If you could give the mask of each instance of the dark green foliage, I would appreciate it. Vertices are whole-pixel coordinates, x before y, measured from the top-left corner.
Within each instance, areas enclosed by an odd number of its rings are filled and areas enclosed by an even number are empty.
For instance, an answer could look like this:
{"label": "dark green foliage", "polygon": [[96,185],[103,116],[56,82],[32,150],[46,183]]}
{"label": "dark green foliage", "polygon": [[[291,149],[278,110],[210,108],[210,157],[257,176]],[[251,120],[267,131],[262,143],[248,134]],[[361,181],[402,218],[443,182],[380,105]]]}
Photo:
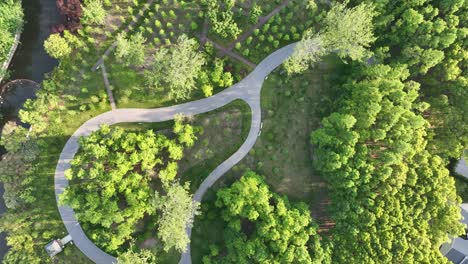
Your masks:
{"label": "dark green foliage", "polygon": [[317,165],[328,182],[333,202],[331,208],[332,217],[336,222],[331,241],[333,247],[332,262],[371,263],[377,259],[382,263],[437,263],[446,261],[438,249],[441,244],[448,239],[448,234],[459,235],[463,229],[459,222],[460,214],[457,204],[459,200],[454,190],[454,180],[450,177],[442,159],[429,153],[426,148],[427,143],[426,136],[429,125],[420,112],[421,105],[415,101],[418,96],[419,84],[412,81],[405,81],[409,76],[409,71],[403,67],[394,67],[379,65],[358,67],[343,86],[343,96],[339,103],[340,109],[323,120],[323,127],[312,134],[312,141],[317,147],[315,153]]}
{"label": "dark green foliage", "polygon": [[234,13],[231,9],[234,7],[235,1],[227,0],[201,0],[202,5],[206,6],[206,16],[210,20],[213,31],[218,34],[224,38],[230,38],[235,39],[239,35],[241,31],[238,26],[234,19]]}

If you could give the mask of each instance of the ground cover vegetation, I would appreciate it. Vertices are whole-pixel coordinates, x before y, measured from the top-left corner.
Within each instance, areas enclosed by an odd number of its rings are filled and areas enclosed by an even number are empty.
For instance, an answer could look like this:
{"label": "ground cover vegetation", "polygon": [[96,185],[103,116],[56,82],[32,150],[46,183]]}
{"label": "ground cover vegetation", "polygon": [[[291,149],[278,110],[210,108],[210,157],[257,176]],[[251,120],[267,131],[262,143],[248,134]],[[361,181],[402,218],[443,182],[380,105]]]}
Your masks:
{"label": "ground cover vegetation", "polygon": [[[10,0],[7,0],[0,2],[0,66],[6,61],[10,51],[14,43],[15,39],[15,35],[21,31],[23,24],[23,12],[20,1]],[[0,77],[2,77],[7,73],[0,71]]]}

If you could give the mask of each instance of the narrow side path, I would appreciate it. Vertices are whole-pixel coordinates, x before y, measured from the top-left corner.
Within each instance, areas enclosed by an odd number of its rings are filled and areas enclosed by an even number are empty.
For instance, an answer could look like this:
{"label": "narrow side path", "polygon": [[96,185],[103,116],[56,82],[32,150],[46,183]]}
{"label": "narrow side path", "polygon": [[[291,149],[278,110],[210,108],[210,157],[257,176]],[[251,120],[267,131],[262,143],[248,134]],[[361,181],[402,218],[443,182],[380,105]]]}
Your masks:
{"label": "narrow side path", "polygon": [[104,60],[100,66],[102,73],[105,86],[108,97],[111,107],[112,110],[114,110],[117,108],[110,84],[108,78],[107,72],[105,67]]}
{"label": "narrow side path", "polygon": [[221,51],[222,54],[225,54],[247,65],[252,68],[255,68],[256,66],[257,65],[242,56],[234,52],[233,52],[229,49],[224,47],[217,43],[213,41],[208,38],[206,38],[205,41],[207,41],[213,44],[214,47],[220,51]]}
{"label": "narrow side path", "polygon": [[[272,53],[266,58],[245,78],[240,82],[213,96],[199,100],[167,107],[152,109],[116,109],[97,116],[87,121],[76,130],[66,143],[60,155],[54,177],[54,185],[57,204],[60,215],[68,232],[71,236],[76,246],[93,262],[101,264],[109,264],[117,262],[116,258],[99,249],[86,235],[76,217],[74,211],[71,207],[59,203],[60,196],[69,184],[64,172],[71,167],[70,163],[79,149],[79,137],[86,136],[99,129],[100,125],[105,124],[111,125],[119,123],[134,122],[160,122],[174,119],[177,114],[194,115],[211,111],[221,107],[237,99],[245,100],[250,106],[252,113],[251,127],[247,139],[235,153],[215,169],[202,183],[194,196],[194,200],[200,201],[208,189],[231,168],[243,158],[254,145],[260,131],[261,117],[260,94],[264,79],[276,68],[292,54],[296,44],[291,44]],[[190,250],[182,254],[181,263],[191,263]],[[191,235],[191,229],[187,229],[187,233]]]}

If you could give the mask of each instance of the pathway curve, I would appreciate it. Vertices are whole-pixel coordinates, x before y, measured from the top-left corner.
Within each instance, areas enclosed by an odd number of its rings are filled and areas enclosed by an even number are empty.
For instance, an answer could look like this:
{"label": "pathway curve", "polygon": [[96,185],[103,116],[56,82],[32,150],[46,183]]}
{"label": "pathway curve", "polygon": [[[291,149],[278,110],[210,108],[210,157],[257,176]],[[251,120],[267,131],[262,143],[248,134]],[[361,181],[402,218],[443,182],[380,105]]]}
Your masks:
{"label": "pathway curve", "polygon": [[[113,125],[111,124],[130,122],[160,122],[174,119],[175,114],[194,115],[211,111],[221,107],[237,99],[244,100],[250,106],[252,114],[251,127],[247,139],[235,153],[215,169],[202,183],[194,196],[194,200],[200,201],[207,190],[226,172],[247,155],[255,143],[260,131],[261,119],[260,92],[265,78],[293,53],[295,44],[291,44],[272,53],[266,58],[245,78],[240,82],[225,90],[211,97],[195,101],[163,108],[149,109],[116,109],[97,116],[89,120],[79,127],[67,141],[60,155],[54,178],[56,198],[60,215],[68,232],[71,236],[76,246],[91,260],[99,264],[108,264],[117,262],[115,258],[101,250],[87,237],[75,216],[74,210],[68,206],[59,204],[59,198],[69,184],[64,174],[71,166],[71,162],[79,148],[78,141],[80,137],[89,135],[103,124]],[[191,263],[190,256],[190,244],[187,252],[183,253],[180,263]],[[187,229],[189,236],[191,235],[191,229]]]}
{"label": "pathway curve", "polygon": [[466,160],[463,158],[461,158],[458,162],[455,168],[455,171],[459,174],[467,179],[468,179],[468,165],[467,160]]}

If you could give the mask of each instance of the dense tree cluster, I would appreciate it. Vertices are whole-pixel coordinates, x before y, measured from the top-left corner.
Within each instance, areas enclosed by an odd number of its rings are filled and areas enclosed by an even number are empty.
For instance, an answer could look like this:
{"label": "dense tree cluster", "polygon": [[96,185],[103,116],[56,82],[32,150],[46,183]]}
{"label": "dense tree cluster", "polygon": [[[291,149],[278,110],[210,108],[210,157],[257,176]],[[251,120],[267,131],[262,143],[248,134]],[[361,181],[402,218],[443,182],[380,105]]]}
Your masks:
{"label": "dense tree cluster", "polygon": [[104,23],[106,15],[106,11],[104,8],[102,0],[86,0],[84,1],[85,5],[83,7],[82,5],[83,14],[80,20],[84,23],[82,24],[91,25],[101,25]]}
{"label": "dense tree cluster", "polygon": [[203,55],[198,49],[198,42],[194,39],[189,39],[186,35],[182,35],[174,46],[168,48],[164,47],[158,49],[154,56],[154,63],[152,69],[145,73],[145,78],[148,85],[153,88],[159,90],[166,90],[171,99],[180,100],[187,99],[196,87],[196,80],[205,63],[205,59]]}
{"label": "dense tree cluster", "polygon": [[316,145],[315,155],[317,165],[328,182],[332,195],[331,215],[336,222],[331,241],[333,247],[332,262],[373,263],[433,263],[441,263],[446,260],[439,251],[439,246],[448,239],[448,234],[458,235],[463,229],[459,221],[460,211],[457,205],[460,201],[455,192],[454,181],[450,176],[441,158],[428,152],[426,139],[429,124],[422,116],[428,104],[418,102],[420,85],[413,81],[406,81],[410,74],[405,66],[393,67],[384,65],[362,66],[354,65],[354,72],[342,86],[342,97],[339,102],[339,109],[322,120],[323,127],[313,132],[312,143]]}
{"label": "dense tree cluster", "polygon": [[144,249],[140,251],[135,251],[132,246],[130,249],[123,253],[118,256],[117,260],[119,264],[140,264],[157,263],[156,258],[156,257],[150,250]]}
{"label": "dense tree cluster", "polygon": [[[0,2],[0,67],[6,59],[14,42],[15,35],[21,28],[23,24],[23,12],[20,1],[12,0],[7,0]],[[0,76],[3,76],[5,73],[0,72]]]}
{"label": "dense tree cluster", "polygon": [[[89,137],[79,139],[81,149],[72,162],[72,168],[66,172],[66,177],[71,181],[60,200],[75,209],[77,217],[84,226],[90,227],[90,237],[99,245],[111,252],[116,250],[132,236],[136,223],[146,215],[153,215],[157,212],[153,204],[162,204],[162,215],[158,222],[164,231],[159,236],[166,238],[165,232],[169,233],[180,232],[185,233],[184,225],[187,220],[182,220],[181,214],[186,213],[185,219],[191,219],[196,211],[197,206],[192,204],[191,195],[186,192],[184,188],[173,182],[177,173],[177,161],[183,157],[183,144],[189,145],[187,142],[169,138],[161,134],[156,134],[151,130],[139,133],[127,133],[121,128],[112,128],[103,125],[100,130],[93,132]],[[179,240],[172,236],[172,239],[162,239],[168,249],[173,247],[173,243],[179,243],[176,248],[184,248],[189,238],[183,237]],[[161,180],[168,195],[162,196],[153,190],[152,181],[157,178]],[[184,128],[178,131],[179,138],[184,138],[194,139],[193,129],[187,129],[187,125],[177,123]],[[183,203],[177,204],[182,200],[181,191],[184,195]],[[174,219],[174,213],[178,215],[178,219]]]}
{"label": "dense tree cluster", "polygon": [[83,42],[74,35],[67,30],[65,30],[61,33],[55,33],[50,35],[44,42],[44,48],[47,53],[52,57],[56,59],[60,59],[67,58],[71,54],[74,49],[79,48],[83,46]]}
{"label": "dense tree cluster", "polygon": [[2,155],[2,159],[0,162],[0,180],[4,185],[5,191],[3,195],[4,201],[7,208],[12,209],[20,208],[26,202],[32,201],[36,198],[31,194],[31,189],[26,185],[28,184],[27,175],[32,168],[31,162],[36,158],[38,150],[37,143],[32,139],[27,136],[28,132],[27,129],[17,125],[13,122],[9,122],[4,125],[1,136],[0,144],[6,149],[7,153]]}
{"label": "dense tree cluster", "polygon": [[204,257],[204,263],[322,263],[326,262],[324,251],[320,244],[318,235],[316,231],[317,226],[311,219],[308,207],[304,203],[294,204],[290,203],[286,197],[282,197],[270,191],[268,186],[261,177],[253,172],[247,172],[242,178],[231,186],[218,191],[216,204],[222,211],[222,219],[228,224],[224,234],[226,248],[213,250],[216,253]]}
{"label": "dense tree cluster", "polygon": [[381,32],[378,37],[376,48],[388,64],[405,64],[409,67],[411,78],[421,83],[421,93],[424,101],[428,102],[431,106],[424,114],[431,124],[429,132],[429,148],[432,153],[438,154],[445,158],[459,158],[463,150],[468,144],[468,106],[467,101],[468,95],[467,84],[468,54],[467,37],[468,31],[467,2],[462,0],[446,0],[442,1],[426,0],[400,0],[394,1],[381,0],[364,2],[374,2],[378,14],[375,19],[376,32]]}

